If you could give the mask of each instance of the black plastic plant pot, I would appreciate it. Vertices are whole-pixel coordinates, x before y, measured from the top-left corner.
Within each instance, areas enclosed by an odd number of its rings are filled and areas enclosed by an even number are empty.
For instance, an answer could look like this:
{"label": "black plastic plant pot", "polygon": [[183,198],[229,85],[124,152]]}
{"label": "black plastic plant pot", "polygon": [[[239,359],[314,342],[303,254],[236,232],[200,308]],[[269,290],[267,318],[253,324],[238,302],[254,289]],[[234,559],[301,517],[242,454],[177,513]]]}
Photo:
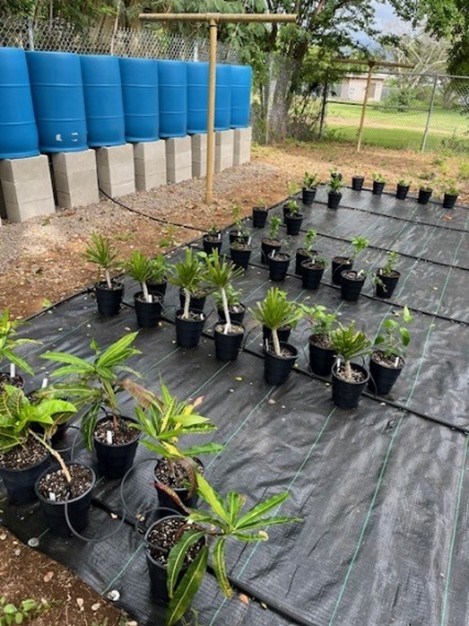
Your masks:
{"label": "black plastic plant pot", "polygon": [[280,282],[284,281],[286,276],[291,258],[290,254],[281,252],[277,253],[272,252],[268,257],[269,261],[269,277],[271,281],[276,282]]}
{"label": "black plastic plant pot", "polygon": [[353,176],[352,179],[352,189],[355,191],[361,191],[363,187],[364,181],[364,176]]}
{"label": "black plastic plant pot", "polygon": [[237,268],[241,268],[245,270],[248,268],[250,258],[252,253],[252,249],[249,245],[249,247],[242,249],[230,247],[230,256],[232,261]]}
{"label": "black plastic plant pot", "polygon": [[[238,310],[229,310],[231,322],[242,324],[245,316],[246,311],[246,307],[240,303],[237,307]],[[223,308],[217,308],[218,318],[221,322],[225,322],[225,316]]]}
{"label": "black plastic plant pot", "polygon": [[229,243],[231,244],[235,242],[239,242],[241,243],[248,244],[249,240],[249,235],[241,234],[240,235],[238,230],[231,230],[229,233]]}
{"label": "black plastic plant pot", "polygon": [[120,310],[124,292],[124,285],[121,283],[113,283],[113,287],[111,290],[105,282],[95,284],[96,300],[99,314],[105,316],[113,316],[118,314]]}
{"label": "black plastic plant pot", "polygon": [[167,286],[167,282],[165,279],[163,282],[157,283],[147,282],[147,286],[148,290],[151,295],[159,296],[161,300],[162,301],[163,301],[166,293]]}
{"label": "black plastic plant pot", "polygon": [[453,209],[456,203],[458,196],[458,194],[453,194],[445,193],[444,195],[443,204],[443,208],[448,209]]}
{"label": "black plastic plant pot", "polygon": [[287,222],[287,217],[290,213],[290,209],[286,203],[284,206],[283,204],[283,222],[285,226]]}
{"label": "black plastic plant pot", "polygon": [[[199,312],[203,312],[205,306],[206,300],[206,295],[199,297],[195,297],[191,295],[189,307],[191,311]],[[180,303],[181,308],[184,309],[185,301],[185,292],[181,289],[179,293],[179,297]]]}
{"label": "black plastic plant pot", "polygon": [[369,380],[369,373],[366,368],[352,362],[352,370],[361,372],[364,377],[361,382],[349,382],[342,379],[337,376],[337,365],[335,364],[332,368],[332,398],[333,402],[338,408],[345,409],[354,409],[358,406],[361,395]]}
{"label": "black plastic plant pot", "polygon": [[154,328],[157,324],[161,317],[161,313],[162,303],[158,296],[152,296],[155,301],[149,302],[143,301],[143,292],[139,292],[134,295],[134,303],[138,326],[142,328]]}
{"label": "black plastic plant pot", "polygon": [[266,224],[268,213],[267,209],[260,207],[253,207],[252,212],[252,222],[254,228],[264,228]]}
{"label": "black plastic plant pot", "polygon": [[401,372],[405,363],[400,359],[400,367],[388,367],[374,360],[373,355],[372,355],[369,362],[370,376],[368,383],[368,388],[374,393],[381,396],[389,394]]}
{"label": "black plastic plant pot", "polygon": [[[72,528],[79,533],[87,526],[93,491],[96,483],[96,476],[92,468],[86,465],[73,462],[75,463],[67,463],[67,467],[79,465],[87,469],[90,473],[91,484],[85,492],[78,497],[69,499],[66,501],[53,501],[45,497],[40,493],[39,486],[40,481],[49,471],[44,472],[37,480],[35,486],[36,494],[40,502],[42,512],[45,518],[50,531],[54,535],[62,537],[68,537],[73,534],[67,522],[65,508],[67,506],[67,514]],[[54,466],[54,471],[58,470],[58,466]]]}
{"label": "black plastic plant pot", "polygon": [[[98,471],[107,478],[112,479],[121,479],[132,466],[139,442],[139,431],[135,430],[135,436],[133,440],[127,443],[119,444],[108,444],[94,437],[94,443],[97,459]],[[128,422],[133,422],[130,418],[120,416],[118,419]],[[98,424],[112,418],[106,416],[99,420]]]}
{"label": "black plastic plant pot", "polygon": [[242,343],[244,336],[244,327],[240,324],[232,324],[232,327],[237,328],[240,332],[224,334],[224,332],[215,328],[214,333],[216,357],[219,360],[223,362],[234,361],[237,359]]}
{"label": "black plastic plant pot", "polygon": [[216,250],[219,252],[221,251],[222,243],[222,238],[221,233],[219,238],[217,240],[215,236],[205,234],[202,239],[203,249],[206,254],[209,254]]}
{"label": "black plastic plant pot", "polygon": [[428,203],[431,197],[433,190],[431,189],[427,189],[421,188],[420,190],[419,188],[418,199],[418,204],[420,204],[424,205]]}
{"label": "black plastic plant pot", "polygon": [[[175,511],[186,517],[187,513],[163,490],[162,490],[155,481],[155,488],[158,494],[158,502],[159,506],[158,517],[160,518],[167,517],[171,513],[168,511]],[[196,508],[198,501],[198,496],[195,490],[191,493],[187,487],[171,487],[183,504],[189,508]],[[197,458],[194,458],[195,463],[201,468],[201,473],[203,473],[203,464],[201,460]],[[156,472],[159,463],[164,461],[163,459],[156,461],[155,472]]]}
{"label": "black plastic plant pot", "polygon": [[313,204],[316,194],[317,189],[315,188],[311,188],[303,187],[302,190],[302,203],[306,206],[310,206]]}
{"label": "black plastic plant pot", "polygon": [[307,260],[302,265],[302,285],[304,289],[314,290],[318,288],[320,284],[322,277],[324,273],[324,267],[316,266],[311,266],[311,261]]}
{"label": "black plastic plant pot", "polygon": [[350,301],[357,301],[359,297],[366,278],[365,276],[359,276],[358,273],[352,270],[343,270],[341,274],[341,296],[343,300]]}
{"label": "black plastic plant pot", "polygon": [[327,204],[328,208],[333,209],[337,209],[339,206],[340,202],[342,198],[342,193],[340,192],[329,191],[328,194],[328,202]]}
{"label": "black plastic plant pot", "polygon": [[296,274],[301,276],[303,271],[302,264],[304,261],[309,261],[312,257],[317,255],[318,253],[315,249],[310,252],[306,252],[304,249],[300,248],[296,251],[295,262],[295,274]]}
{"label": "black plastic plant pot", "polygon": [[377,277],[384,284],[377,283],[375,287],[375,292],[377,297],[382,298],[388,298],[392,297],[400,277],[400,272],[394,269],[390,275],[384,275],[380,273],[380,270],[378,270]]}
{"label": "black plastic plant pot", "polygon": [[35,483],[39,476],[43,474],[46,469],[50,466],[51,459],[48,453],[42,460],[31,466],[19,469],[11,469],[0,465],[0,476],[2,479],[10,502],[16,504],[28,504],[37,500],[37,496],[35,490]]}
{"label": "black plastic plant pot", "polygon": [[341,278],[342,280],[341,272],[344,270],[350,270],[353,265],[353,260],[347,257],[335,257],[332,259],[331,270],[332,283],[336,285],[341,285]]}
{"label": "black plastic plant pot", "polygon": [[[286,327],[277,329],[277,333],[279,340],[279,342],[283,343],[287,343],[290,337],[291,331],[292,330],[291,326]],[[271,329],[263,325],[263,344],[265,348],[267,342],[271,343],[272,333]]]}
{"label": "black plastic plant pot", "polygon": [[335,352],[333,348],[326,348],[316,344],[314,339],[318,336],[313,335],[308,338],[309,348],[309,364],[312,372],[317,375],[324,377],[330,376],[335,359]]}
{"label": "black plastic plant pot", "polygon": [[25,381],[23,377],[17,374],[12,378],[9,372],[0,372],[0,389],[2,389],[3,385],[6,384],[16,387],[20,389],[24,389]]}
{"label": "black plastic plant pot", "polygon": [[183,310],[177,310],[175,321],[176,329],[176,342],[179,347],[186,348],[196,347],[199,343],[201,334],[205,323],[205,315],[201,313],[192,312],[192,318],[187,320],[182,318]]}
{"label": "black plastic plant pot", "polygon": [[382,195],[385,186],[385,182],[373,181],[373,185],[372,190],[373,195]]}
{"label": "black plastic plant pot", "polygon": [[397,184],[396,193],[396,198],[401,200],[405,200],[409,191],[410,187],[409,185],[405,185]]}
{"label": "black plastic plant pot", "polygon": [[278,251],[281,247],[281,242],[278,240],[263,240],[261,243],[261,263],[268,265],[268,257],[271,252],[275,250]]}
{"label": "black plastic plant pot", "polygon": [[295,363],[298,356],[298,352],[296,348],[290,344],[280,342],[280,348],[289,352],[291,356],[278,356],[274,353],[272,344],[265,352],[264,361],[264,378],[267,383],[271,385],[281,385],[285,383]]}
{"label": "black plastic plant pot", "polygon": [[300,232],[301,227],[303,220],[303,215],[299,213],[294,215],[290,213],[286,218],[286,224],[287,234],[291,236],[297,236]]}

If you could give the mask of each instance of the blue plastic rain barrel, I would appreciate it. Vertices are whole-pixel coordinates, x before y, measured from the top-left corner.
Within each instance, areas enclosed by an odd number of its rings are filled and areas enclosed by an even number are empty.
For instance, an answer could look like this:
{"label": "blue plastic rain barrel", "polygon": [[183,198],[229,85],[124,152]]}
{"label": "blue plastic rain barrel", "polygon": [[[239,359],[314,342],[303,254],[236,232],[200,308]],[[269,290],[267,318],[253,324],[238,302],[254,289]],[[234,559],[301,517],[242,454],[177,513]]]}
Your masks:
{"label": "blue plastic rain barrel", "polygon": [[207,62],[187,62],[187,134],[207,133],[208,92],[209,67]]}
{"label": "blue plastic rain barrel", "polygon": [[229,129],[231,126],[231,65],[220,65],[222,64],[216,66],[216,82],[215,105],[215,130],[219,131]]}
{"label": "blue plastic rain barrel", "polygon": [[121,145],[125,143],[125,126],[119,58],[107,55],[81,55],[80,57],[83,80],[86,115],[88,130],[88,146],[95,147]]}
{"label": "blue plastic rain barrel", "polygon": [[160,137],[164,138],[181,137],[187,135],[187,72],[186,63],[182,61],[165,61],[158,61],[159,99],[160,129]]}
{"label": "blue plastic rain barrel", "polygon": [[26,58],[23,50],[15,48],[0,48],[0,159],[10,159],[34,156],[39,155],[38,135],[34,113]]}
{"label": "blue plastic rain barrel", "polygon": [[40,151],[46,153],[69,152],[87,150],[87,131],[83,92],[83,87],[79,57],[75,54],[54,52],[27,52],[26,55],[29,71],[33,101],[39,137]]}
{"label": "blue plastic rain barrel", "polygon": [[157,140],[159,136],[159,113],[158,90],[158,62],[154,60],[134,58],[120,58],[120,65],[125,122],[125,139],[129,142],[145,142]]}
{"label": "blue plastic rain barrel", "polygon": [[248,127],[250,123],[250,105],[252,77],[252,68],[248,66],[231,65],[231,128],[239,128]]}

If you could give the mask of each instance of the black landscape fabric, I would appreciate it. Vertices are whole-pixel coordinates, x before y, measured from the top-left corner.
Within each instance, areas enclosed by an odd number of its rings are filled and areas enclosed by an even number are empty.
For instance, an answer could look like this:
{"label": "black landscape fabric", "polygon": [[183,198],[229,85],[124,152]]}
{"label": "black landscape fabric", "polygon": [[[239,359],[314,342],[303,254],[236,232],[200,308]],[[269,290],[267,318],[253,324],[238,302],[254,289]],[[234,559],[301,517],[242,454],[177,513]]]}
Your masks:
{"label": "black landscape fabric", "polygon": [[[211,329],[216,316],[211,314],[199,347],[187,351],[176,346],[173,320],[177,301],[175,288],[168,289],[164,319],[158,328],[140,331],[135,345],[143,352],[130,363],[150,388],[158,392],[162,379],[179,397],[205,396],[201,411],[218,425],[212,439],[225,444],[224,452],[204,459],[207,476],[222,494],[233,489],[246,494],[248,504],[285,489],[291,494],[278,513],[300,517],[304,522],[271,528],[269,543],[228,546],[228,572],[237,589],[233,600],[226,600],[217,590],[213,576],[207,576],[193,606],[200,626],[305,624],[310,626],[419,625],[463,626],[468,616],[469,543],[468,420],[467,396],[469,340],[467,330],[469,301],[467,227],[469,211],[461,207],[446,212],[438,205],[419,206],[415,200],[399,201],[386,194],[381,197],[346,190],[339,210],[327,210],[323,188],[312,208],[304,208],[305,219],[300,237],[283,237],[292,252],[301,245],[305,229],[314,228],[319,232],[317,247],[325,257],[351,252],[350,239],[360,234],[369,238],[372,246],[356,260],[356,268],[374,269],[383,263],[387,250],[398,249],[401,278],[391,301],[375,299],[370,277],[357,304],[341,301],[339,289],[331,285],[329,266],[318,292],[303,290],[292,263],[286,281],[280,285],[297,302],[320,303],[340,312],[344,323],[353,320],[373,338],[386,317],[407,304],[413,311],[412,338],[403,372],[388,398],[362,397],[358,410],[344,411],[333,407],[329,382],[309,375],[307,352],[308,327],[303,321],[293,332],[290,342],[300,349],[299,363],[284,386],[275,389],[264,382],[260,328],[247,313],[245,349],[234,364],[216,361]],[[16,507],[2,500],[2,522],[24,541],[39,537],[39,549],[71,568],[101,594],[119,590],[119,603],[143,626],[162,624],[162,611],[150,598],[142,531],[154,518],[158,500],[152,484],[153,458],[143,447],[137,454],[135,467],[124,483],[99,479],[86,536],[101,540],[57,539],[49,533],[37,505]],[[33,389],[52,368],[38,356],[46,350],[66,350],[83,357],[91,356],[89,343],[92,336],[104,347],[136,327],[134,311],[127,305],[116,318],[99,318],[93,296],[84,293],[31,320],[21,332],[43,343],[25,351],[38,374],[27,390]],[[264,297],[270,285],[267,269],[259,263],[262,231],[254,233],[252,263],[237,285],[243,290],[242,300],[248,307]],[[66,437],[69,447],[76,437],[75,459],[93,462],[73,428]],[[126,280],[127,303],[139,286]],[[123,397],[123,414],[132,413],[132,403]],[[119,522],[125,506],[126,522]]]}

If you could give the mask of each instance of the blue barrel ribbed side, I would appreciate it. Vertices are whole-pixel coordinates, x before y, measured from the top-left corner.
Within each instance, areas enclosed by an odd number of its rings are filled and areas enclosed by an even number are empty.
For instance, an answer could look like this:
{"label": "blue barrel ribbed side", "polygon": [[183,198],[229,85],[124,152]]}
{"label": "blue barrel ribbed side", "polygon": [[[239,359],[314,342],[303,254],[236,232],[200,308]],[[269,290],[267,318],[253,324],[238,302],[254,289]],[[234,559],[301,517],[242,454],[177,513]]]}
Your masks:
{"label": "blue barrel ribbed side", "polygon": [[231,68],[231,128],[239,128],[248,127],[250,123],[250,106],[252,78],[252,68],[249,66],[243,66],[233,65]]}
{"label": "blue barrel ribbed side", "polygon": [[208,92],[209,70],[208,63],[202,62],[187,62],[187,85],[188,109],[187,130],[188,134],[207,133]]}
{"label": "blue barrel ribbed side", "polygon": [[160,137],[164,138],[181,137],[187,135],[187,72],[186,63],[181,61],[168,61],[158,61],[159,101],[160,127]]}
{"label": "blue barrel ribbed side", "polygon": [[216,66],[216,82],[215,105],[215,130],[219,131],[229,129],[231,126],[231,65],[220,65],[222,64]]}
{"label": "blue barrel ribbed side", "polygon": [[98,147],[120,145],[125,144],[125,130],[124,113],[119,58],[107,55],[80,55],[84,89],[86,116],[88,128],[88,143],[90,147]]}
{"label": "blue barrel ribbed side", "polygon": [[39,155],[38,135],[34,112],[27,64],[25,54],[22,49],[10,48],[0,48],[0,159],[12,159]]}
{"label": "blue barrel ribbed side", "polygon": [[79,57],[71,53],[47,52],[27,52],[26,55],[29,71],[33,101],[39,137],[40,151],[44,153],[71,152],[87,150],[87,130],[84,103],[82,78]]}
{"label": "blue barrel ribbed side", "polygon": [[125,121],[125,137],[127,142],[145,142],[157,140],[159,136],[159,108],[158,85],[158,62],[154,60],[133,58],[120,58],[120,65]]}

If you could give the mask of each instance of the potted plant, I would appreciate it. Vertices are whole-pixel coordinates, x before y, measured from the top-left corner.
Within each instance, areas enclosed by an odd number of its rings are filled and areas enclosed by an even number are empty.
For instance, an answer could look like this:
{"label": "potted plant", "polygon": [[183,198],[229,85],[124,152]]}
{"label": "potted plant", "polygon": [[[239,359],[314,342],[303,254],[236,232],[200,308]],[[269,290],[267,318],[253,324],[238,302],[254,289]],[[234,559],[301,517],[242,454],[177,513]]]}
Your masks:
{"label": "potted plant", "polygon": [[374,349],[371,354],[370,361],[370,376],[368,384],[369,389],[378,395],[385,395],[389,393],[400,374],[405,363],[405,353],[410,341],[410,334],[407,328],[400,323],[408,324],[414,319],[406,305],[401,312],[394,314],[395,318],[389,318],[384,321],[381,326],[381,331],[377,336],[374,342]]}
{"label": "potted plant", "polygon": [[275,287],[269,289],[264,300],[256,303],[255,308],[250,309],[251,315],[271,331],[271,341],[265,342],[264,377],[266,382],[271,385],[279,385],[285,383],[298,355],[297,349],[290,344],[279,342],[278,330],[285,327],[295,325],[302,316],[301,310],[295,303],[288,301],[286,292]]}
{"label": "potted plant", "polygon": [[[50,465],[50,454],[59,461],[59,455],[48,443],[44,433],[47,428],[51,428],[54,424],[54,417],[67,413],[71,415],[77,410],[71,403],[53,399],[38,399],[30,400],[20,388],[5,383],[0,393],[0,476],[3,480],[10,501],[17,504],[25,504],[34,501],[36,497],[34,486],[37,479]],[[59,462],[63,463],[61,457]]]}
{"label": "potted plant", "polygon": [[458,189],[453,182],[448,183],[444,190],[443,208],[448,209],[453,209],[456,203],[459,193]]}
{"label": "potted plant", "polygon": [[342,271],[352,269],[354,261],[359,253],[369,245],[369,240],[363,237],[359,236],[353,238],[351,241],[354,251],[351,256],[336,256],[332,258],[332,282],[336,285],[341,285],[342,279]]}
{"label": "potted plant", "polygon": [[98,278],[95,284],[95,289],[98,311],[102,316],[112,316],[119,313],[124,291],[124,284],[119,280],[110,277],[110,272],[118,268],[119,264],[117,257],[118,255],[116,250],[112,245],[109,239],[98,233],[93,233],[85,251],[85,257],[89,262],[97,265],[104,273],[104,280],[100,280],[100,273],[98,273]]}
{"label": "potted plant", "polygon": [[410,181],[404,178],[402,178],[398,180],[396,190],[396,198],[401,200],[405,200],[409,191],[410,187]]}
{"label": "potted plant", "polygon": [[355,191],[360,191],[362,190],[365,178],[361,175],[354,175],[352,178],[352,189]]}
{"label": "potted plant", "polygon": [[16,368],[19,368],[29,375],[34,375],[34,372],[30,365],[21,357],[17,354],[17,350],[23,345],[32,344],[38,344],[39,342],[26,338],[16,338],[17,329],[21,322],[12,320],[8,308],[0,316],[0,364],[6,359],[10,364],[9,372],[0,372],[0,391],[4,384],[8,384],[22,388],[24,387],[24,378],[16,373]]}
{"label": "potted plant", "polygon": [[375,195],[382,195],[385,185],[385,180],[383,176],[379,173],[374,173],[373,176],[373,182],[372,193]]}
{"label": "potted plant", "polygon": [[268,209],[265,200],[260,200],[257,206],[254,206],[252,210],[252,220],[254,228],[264,228],[265,226],[268,214]]}
{"label": "potted plant", "polygon": [[244,327],[239,323],[232,323],[231,318],[227,293],[232,285],[232,281],[243,273],[242,268],[236,268],[232,261],[220,260],[217,250],[210,255],[206,257],[206,280],[209,286],[214,290],[218,290],[221,296],[225,321],[216,323],[214,330],[216,357],[222,361],[235,361],[239,353],[244,335]]}
{"label": "potted plant", "polygon": [[295,273],[298,275],[302,275],[302,269],[301,265],[303,262],[308,260],[312,257],[317,255],[318,253],[314,248],[315,243],[317,238],[317,231],[313,229],[309,229],[305,235],[303,246],[297,249],[296,253],[295,264]]}
{"label": "potted plant", "polygon": [[342,197],[341,188],[342,186],[341,177],[338,176],[332,177],[332,175],[329,183],[328,200],[327,207],[333,209],[337,209],[340,203]]}
{"label": "potted plant", "polygon": [[[182,293],[183,308],[176,311],[176,335],[177,345],[185,348],[194,347],[198,345],[205,321],[203,310],[206,294],[206,290],[202,287],[205,275],[205,265],[197,254],[187,247],[184,259],[170,268],[170,282],[179,287]],[[195,299],[196,308],[191,308],[191,302]]]}
{"label": "potted plant", "polygon": [[[242,323],[246,312],[246,307],[240,302],[241,291],[237,290],[230,284],[226,289],[226,295],[230,316],[232,322]],[[222,322],[226,321],[223,305],[223,300],[220,291],[213,292],[213,298],[217,307],[218,319]]]}
{"label": "potted plant", "polygon": [[142,290],[134,294],[134,303],[138,326],[146,328],[152,328],[156,326],[161,316],[161,309],[162,305],[160,296],[150,294],[148,289],[147,282],[152,278],[153,272],[153,259],[144,255],[139,251],[134,251],[129,259],[123,266],[126,272],[135,280],[139,282]]}
{"label": "potted plant", "polygon": [[[270,515],[271,511],[278,509],[288,496],[287,492],[276,494],[261,502],[255,503],[249,510],[243,510],[245,499],[240,493],[232,491],[225,497],[215,491],[206,479],[198,473],[197,478],[197,490],[200,497],[209,509],[191,510],[187,518],[167,518],[157,522],[149,528],[145,537],[147,545],[147,561],[151,582],[152,594],[155,599],[169,603],[165,619],[166,626],[174,626],[183,618],[200,586],[207,569],[210,555],[218,585],[227,598],[232,597],[233,591],[226,573],[225,552],[227,540],[235,540],[248,543],[268,540],[269,537],[265,529],[270,526],[303,521],[298,518]],[[169,539],[169,550],[162,550],[161,546]]]}
{"label": "potted plant", "polygon": [[329,169],[330,176],[330,180],[338,180],[342,181],[342,174],[341,174],[336,166],[335,166]]}
{"label": "potted plant", "polygon": [[151,273],[150,278],[146,281],[148,292],[152,295],[159,296],[162,303],[166,294],[168,271],[169,265],[166,257],[164,254],[160,254],[151,260]]}
{"label": "potted plant", "polygon": [[317,375],[325,377],[329,376],[335,359],[335,352],[331,340],[331,332],[335,328],[337,321],[338,313],[331,313],[322,305],[317,305],[310,307],[304,305],[300,305],[303,316],[307,319],[310,324],[311,333],[308,339],[309,349],[309,364],[312,372]]}
{"label": "potted plant", "polygon": [[289,198],[283,206],[283,222],[286,226],[286,218],[290,211],[290,207],[293,207],[293,202],[297,203],[297,196],[300,191],[300,187],[294,182],[288,183],[288,192]]}
{"label": "potted plant", "polygon": [[235,228],[229,231],[229,237],[230,245],[236,241],[241,241],[245,243],[249,243],[250,235],[243,220],[242,213],[242,208],[238,205],[234,205],[232,212],[233,220],[234,218]]}
{"label": "potted plant", "polygon": [[269,279],[274,282],[282,282],[285,280],[291,258],[291,254],[284,250],[274,250],[268,255],[269,271]]}
{"label": "potted plant", "polygon": [[267,237],[261,240],[261,262],[264,264],[268,264],[268,255],[274,250],[280,250],[281,246],[281,242],[278,238],[279,229],[282,223],[281,219],[277,216],[274,215],[270,217],[268,224],[268,233]]}
{"label": "potted plant", "polygon": [[121,390],[120,375],[124,372],[131,372],[138,376],[126,363],[131,357],[141,353],[132,346],[138,333],[134,332],[125,335],[105,349],[100,348],[94,338],[89,344],[95,356],[90,361],[65,352],[47,352],[41,357],[62,366],[52,372],[51,377],[65,377],[64,381],[45,388],[38,392],[39,396],[71,399],[76,407],[84,410],[81,422],[81,429],[86,447],[90,450],[95,449],[100,473],[111,479],[121,478],[132,465],[139,440],[131,426],[131,418],[121,415],[117,394]]}
{"label": "potted plant", "polygon": [[303,214],[299,210],[299,206],[297,200],[289,200],[287,204],[289,211],[286,216],[285,221],[286,219],[287,234],[291,236],[295,236],[299,234],[303,220]]}
{"label": "potted plant", "polygon": [[180,400],[171,394],[167,386],[162,383],[160,397],[130,379],[125,379],[122,385],[137,402],[132,427],[139,432],[142,445],[159,456],[154,469],[154,478],[162,516],[168,515],[168,509],[177,510],[184,514],[184,507],[196,505],[196,476],[203,465],[197,455],[221,452],[223,445],[214,443],[202,444],[182,449],[179,443],[181,437],[212,432],[216,427],[209,419],[199,414],[196,410],[204,398],[199,397],[192,404],[185,400]]}
{"label": "potted plant", "polygon": [[206,254],[210,254],[215,249],[219,252],[221,251],[222,243],[222,233],[214,223],[207,232],[203,235],[202,240],[203,245],[203,249]]}
{"label": "potted plant", "polygon": [[419,188],[418,199],[418,204],[426,205],[429,201],[433,192],[433,189],[428,185],[423,185]]}
{"label": "potted plant", "polygon": [[395,267],[398,257],[398,253],[394,251],[389,251],[385,265],[377,270],[374,280],[376,296],[382,298],[390,298],[393,294],[400,277],[400,272],[395,269]]}
{"label": "potted plant", "polygon": [[318,255],[315,255],[302,262],[301,269],[302,283],[303,289],[315,290],[319,287],[326,265],[326,260]]}
{"label": "potted plant", "polygon": [[[347,301],[357,301],[366,278],[366,274],[364,270],[356,271],[351,268],[347,269],[343,269],[341,273],[341,298]],[[354,252],[352,256],[352,266],[358,254],[364,250],[368,246],[369,242],[365,237],[357,237],[352,240],[352,244],[354,248]]]}
{"label": "potted plant", "polygon": [[305,172],[303,180],[302,197],[302,201],[305,206],[311,206],[315,198],[317,187],[320,181],[317,174],[312,174],[308,172]]}
{"label": "potted plant", "polygon": [[363,331],[356,330],[353,321],[347,328],[341,324],[330,333],[331,344],[336,354],[336,361],[332,369],[332,400],[337,407],[345,409],[355,409],[358,405],[360,396],[369,379],[369,373],[366,368],[351,361],[357,358],[366,356],[370,353],[371,343]]}

